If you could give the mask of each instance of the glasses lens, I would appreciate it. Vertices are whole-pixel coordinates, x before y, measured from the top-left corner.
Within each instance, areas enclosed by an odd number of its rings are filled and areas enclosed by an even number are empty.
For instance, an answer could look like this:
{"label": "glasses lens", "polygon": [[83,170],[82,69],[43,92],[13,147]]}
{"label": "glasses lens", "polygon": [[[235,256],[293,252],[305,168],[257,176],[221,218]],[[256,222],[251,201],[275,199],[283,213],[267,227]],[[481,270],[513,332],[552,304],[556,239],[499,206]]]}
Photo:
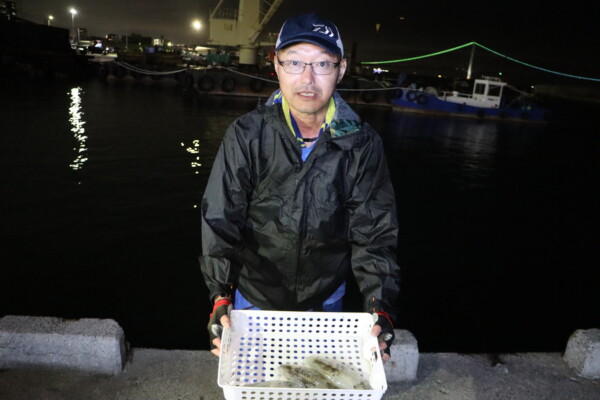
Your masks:
{"label": "glasses lens", "polygon": [[317,74],[323,75],[330,74],[333,70],[333,66],[331,63],[327,62],[317,62],[312,65],[313,69],[316,75]]}
{"label": "glasses lens", "polygon": [[296,74],[301,73],[304,71],[306,64],[300,61],[286,61],[284,65],[284,70],[285,68],[286,72]]}

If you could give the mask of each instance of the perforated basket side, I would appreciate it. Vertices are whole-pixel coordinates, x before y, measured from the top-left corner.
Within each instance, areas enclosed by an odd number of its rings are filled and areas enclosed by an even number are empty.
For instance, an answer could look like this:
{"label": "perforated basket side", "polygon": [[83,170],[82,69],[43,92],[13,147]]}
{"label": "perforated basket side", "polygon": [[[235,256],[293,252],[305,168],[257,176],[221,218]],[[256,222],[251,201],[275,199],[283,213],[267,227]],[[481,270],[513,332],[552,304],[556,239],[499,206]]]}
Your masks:
{"label": "perforated basket side", "polygon": [[[369,398],[385,391],[387,387],[382,364],[378,353],[370,350],[377,347],[377,340],[369,334],[373,324],[371,316],[366,313],[324,313],[302,312],[251,311],[235,310],[231,314],[232,328],[224,331],[222,353],[219,364],[219,385],[224,388],[224,392],[237,397],[241,393],[269,393],[275,389],[249,388],[247,385],[259,382],[282,379],[278,372],[278,367],[283,364],[300,365],[306,357],[313,355],[334,360],[369,380],[374,391],[348,391],[352,392],[370,392]],[[323,390],[311,389],[293,389],[301,392],[315,390],[322,395]],[[333,390],[339,395],[347,391]]]}

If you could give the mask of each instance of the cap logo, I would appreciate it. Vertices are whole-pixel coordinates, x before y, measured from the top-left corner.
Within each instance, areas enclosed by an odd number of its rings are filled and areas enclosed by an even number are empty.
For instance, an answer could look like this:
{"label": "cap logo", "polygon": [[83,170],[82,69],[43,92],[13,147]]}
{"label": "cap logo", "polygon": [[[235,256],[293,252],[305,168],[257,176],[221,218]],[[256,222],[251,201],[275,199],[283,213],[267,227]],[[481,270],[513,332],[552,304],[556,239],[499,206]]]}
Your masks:
{"label": "cap logo", "polygon": [[314,26],[313,32],[316,32],[321,33],[333,38],[335,35],[334,31],[330,28],[327,26],[323,24],[314,24],[313,22],[313,28]]}

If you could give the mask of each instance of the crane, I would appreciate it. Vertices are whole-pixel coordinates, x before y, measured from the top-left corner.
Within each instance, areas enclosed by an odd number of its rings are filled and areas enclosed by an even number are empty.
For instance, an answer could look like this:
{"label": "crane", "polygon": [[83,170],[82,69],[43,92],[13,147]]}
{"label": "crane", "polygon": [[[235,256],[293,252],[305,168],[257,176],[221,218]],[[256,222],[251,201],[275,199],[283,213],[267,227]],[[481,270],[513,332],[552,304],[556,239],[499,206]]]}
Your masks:
{"label": "crane", "polygon": [[239,60],[240,64],[256,64],[256,56],[258,44],[257,40],[262,31],[283,1],[284,0],[239,0],[238,8],[236,9],[222,7],[225,0],[219,0],[216,6],[211,10],[209,18],[210,31],[210,43],[215,45],[230,46],[239,46]]}

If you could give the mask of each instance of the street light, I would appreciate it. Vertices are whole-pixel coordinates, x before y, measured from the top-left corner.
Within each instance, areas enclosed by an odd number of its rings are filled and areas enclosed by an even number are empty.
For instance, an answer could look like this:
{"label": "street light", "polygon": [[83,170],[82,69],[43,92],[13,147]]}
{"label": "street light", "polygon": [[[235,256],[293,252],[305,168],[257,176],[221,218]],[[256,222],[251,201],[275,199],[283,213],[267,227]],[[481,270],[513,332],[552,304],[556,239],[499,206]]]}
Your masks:
{"label": "street light", "polygon": [[200,20],[197,19],[192,22],[192,27],[195,31],[200,32],[202,25]]}
{"label": "street light", "polygon": [[75,41],[75,33],[74,18],[78,11],[73,8],[72,7],[69,11],[71,15],[72,19],[72,32],[73,34],[72,39],[74,43]]}
{"label": "street light", "polygon": [[47,21],[48,26],[49,26],[51,25],[51,21],[55,18],[51,15],[49,15]]}
{"label": "street light", "polygon": [[195,20],[192,22],[192,26],[196,31],[200,31],[201,27],[202,27],[201,22],[200,20]]}

